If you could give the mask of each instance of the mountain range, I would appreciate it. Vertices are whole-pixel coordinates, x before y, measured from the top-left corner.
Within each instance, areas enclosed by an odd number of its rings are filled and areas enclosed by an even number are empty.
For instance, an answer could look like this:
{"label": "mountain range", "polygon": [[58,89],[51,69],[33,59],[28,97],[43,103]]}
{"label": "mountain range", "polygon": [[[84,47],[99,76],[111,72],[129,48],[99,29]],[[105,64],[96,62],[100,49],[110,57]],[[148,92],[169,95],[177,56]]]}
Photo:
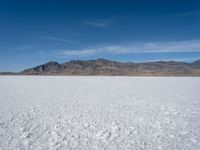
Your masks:
{"label": "mountain range", "polygon": [[200,60],[195,61],[191,63],[172,61],[168,61],[146,62],[140,63],[126,62],[122,62],[114,61],[103,59],[98,59],[94,60],[73,60],[66,62],[60,64],[60,63],[52,61],[23,71],[15,73],[9,72],[3,72],[0,74],[7,75],[99,75],[112,76],[116,75],[123,76],[200,76]]}

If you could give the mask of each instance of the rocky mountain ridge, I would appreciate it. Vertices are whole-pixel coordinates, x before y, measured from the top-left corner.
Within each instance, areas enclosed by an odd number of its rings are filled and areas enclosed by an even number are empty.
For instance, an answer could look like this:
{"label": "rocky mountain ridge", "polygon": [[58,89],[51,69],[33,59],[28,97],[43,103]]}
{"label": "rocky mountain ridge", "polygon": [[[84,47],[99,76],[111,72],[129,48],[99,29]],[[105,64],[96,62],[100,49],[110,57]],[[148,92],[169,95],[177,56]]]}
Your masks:
{"label": "rocky mountain ridge", "polygon": [[124,62],[120,62],[103,59],[97,59],[95,60],[72,60],[61,64],[57,62],[52,61],[45,64],[41,65],[19,72],[20,75],[123,75],[132,76],[136,75],[153,76],[200,76],[200,60],[195,61],[192,63],[181,62],[173,61],[168,61],[146,62],[142,63]]}

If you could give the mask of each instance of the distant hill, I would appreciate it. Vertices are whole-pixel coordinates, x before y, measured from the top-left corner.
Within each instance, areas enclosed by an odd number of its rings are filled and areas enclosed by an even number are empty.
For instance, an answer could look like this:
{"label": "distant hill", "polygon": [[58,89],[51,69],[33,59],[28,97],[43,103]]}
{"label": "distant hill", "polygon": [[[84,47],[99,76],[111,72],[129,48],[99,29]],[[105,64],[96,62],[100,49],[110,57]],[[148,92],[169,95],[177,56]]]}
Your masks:
{"label": "distant hill", "polygon": [[21,75],[19,73],[15,72],[0,72],[0,75]]}
{"label": "distant hill", "polygon": [[74,60],[59,64],[58,62],[49,62],[45,64],[41,65],[19,72],[20,75],[105,75],[112,76],[116,75],[129,76],[200,76],[200,60],[190,63],[171,61],[164,61],[150,62],[140,63],[126,62],[122,62],[112,61],[104,59],[98,59],[96,60],[88,60],[84,61],[80,60]]}

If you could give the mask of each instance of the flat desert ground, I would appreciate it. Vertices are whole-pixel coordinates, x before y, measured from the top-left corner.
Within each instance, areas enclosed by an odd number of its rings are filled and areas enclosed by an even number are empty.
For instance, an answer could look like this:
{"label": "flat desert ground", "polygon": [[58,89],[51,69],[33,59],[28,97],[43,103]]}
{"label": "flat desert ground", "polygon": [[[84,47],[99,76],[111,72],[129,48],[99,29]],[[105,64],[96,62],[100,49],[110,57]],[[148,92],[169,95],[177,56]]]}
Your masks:
{"label": "flat desert ground", "polygon": [[136,150],[200,150],[200,77],[89,77],[84,76],[76,77],[64,76],[60,77],[56,76],[0,76],[0,150],[46,150],[50,149],[55,150],[96,150],[128,150],[126,149]]}

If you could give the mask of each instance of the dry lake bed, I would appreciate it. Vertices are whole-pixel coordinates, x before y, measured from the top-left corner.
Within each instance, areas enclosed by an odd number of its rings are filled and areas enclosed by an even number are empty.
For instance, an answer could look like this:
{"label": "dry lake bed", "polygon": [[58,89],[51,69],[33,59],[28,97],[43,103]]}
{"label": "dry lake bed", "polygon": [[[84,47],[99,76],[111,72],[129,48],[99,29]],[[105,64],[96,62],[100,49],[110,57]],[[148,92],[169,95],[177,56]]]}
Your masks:
{"label": "dry lake bed", "polygon": [[95,150],[93,149],[102,150],[125,150],[129,149],[140,150],[200,150],[200,77],[88,77],[84,76],[76,77],[64,76],[60,77],[56,76],[0,76],[0,150],[46,150],[50,149],[55,150],[79,150]]}

